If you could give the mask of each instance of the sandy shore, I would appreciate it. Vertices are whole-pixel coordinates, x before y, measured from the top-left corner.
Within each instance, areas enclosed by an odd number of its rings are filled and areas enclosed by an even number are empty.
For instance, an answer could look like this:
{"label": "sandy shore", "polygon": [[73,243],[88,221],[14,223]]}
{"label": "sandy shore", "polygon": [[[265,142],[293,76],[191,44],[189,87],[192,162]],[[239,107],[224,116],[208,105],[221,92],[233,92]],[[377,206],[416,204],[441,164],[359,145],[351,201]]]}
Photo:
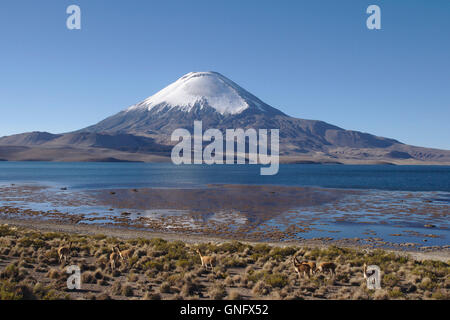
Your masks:
{"label": "sandy shore", "polygon": [[[33,221],[16,219],[0,218],[0,224],[7,224],[12,226],[23,227],[45,232],[58,232],[83,235],[102,235],[124,239],[131,239],[142,238],[147,239],[160,238],[169,241],[181,241],[188,244],[211,243],[217,244],[226,243],[232,241],[231,239],[202,235],[194,235],[163,232],[158,232],[142,230],[135,230],[94,225],[76,224],[63,223],[50,221],[34,220]],[[314,248],[325,248],[334,245],[339,247],[356,249],[361,250],[371,250],[368,246],[364,246],[349,242],[345,240],[326,241],[322,240],[309,240],[305,239],[300,241],[264,242],[269,245],[281,247],[292,246],[304,246]],[[434,249],[424,252],[420,252],[415,249],[406,247],[404,250],[384,250],[404,256],[408,256],[416,260],[436,260],[446,262],[450,261],[450,249],[446,248]],[[257,244],[258,242],[242,240],[241,243],[252,244]]]}

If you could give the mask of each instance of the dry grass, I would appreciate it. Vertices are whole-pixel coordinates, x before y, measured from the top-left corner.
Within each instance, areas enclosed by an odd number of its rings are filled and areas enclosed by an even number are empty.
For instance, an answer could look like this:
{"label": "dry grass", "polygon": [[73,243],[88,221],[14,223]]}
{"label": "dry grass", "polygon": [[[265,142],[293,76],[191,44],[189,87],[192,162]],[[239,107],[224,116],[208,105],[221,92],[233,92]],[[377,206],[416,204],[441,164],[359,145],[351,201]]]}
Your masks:
{"label": "dry grass", "polygon": [[[170,242],[160,239],[143,239],[123,240],[102,235],[88,236],[57,233],[44,233],[23,229],[18,229],[3,225],[0,229],[0,300],[25,299],[93,299],[97,300],[120,299],[144,299],[149,300],[172,299],[222,299],[239,300],[260,298],[273,299],[450,299],[450,267],[448,263],[436,261],[417,261],[380,250],[375,250],[369,253],[332,246],[326,249],[289,247],[272,247],[265,244],[249,245],[234,241],[222,244],[210,244],[188,245],[180,241]],[[293,270],[290,258],[301,250],[305,261],[332,262],[338,266],[334,278],[320,272],[308,278],[298,277]],[[362,267],[363,263],[379,265],[382,271],[382,290],[368,291],[363,278]],[[68,291],[66,287],[67,276],[66,266],[72,264],[79,266],[82,272],[82,291]],[[108,260],[114,246],[119,246],[121,250],[133,250],[133,255],[125,262],[120,262],[115,270],[111,270]],[[73,246],[67,265],[59,263],[56,249],[71,242]],[[203,269],[196,248],[216,259],[213,270]]]}

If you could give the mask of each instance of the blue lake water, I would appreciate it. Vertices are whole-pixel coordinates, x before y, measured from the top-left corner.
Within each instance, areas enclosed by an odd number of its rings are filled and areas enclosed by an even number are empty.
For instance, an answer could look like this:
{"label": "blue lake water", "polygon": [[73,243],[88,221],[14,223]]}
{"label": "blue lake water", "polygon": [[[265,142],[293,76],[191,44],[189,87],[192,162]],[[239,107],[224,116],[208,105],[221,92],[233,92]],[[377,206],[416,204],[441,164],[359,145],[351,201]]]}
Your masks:
{"label": "blue lake water", "polygon": [[259,171],[260,167],[251,165],[188,165],[176,166],[169,163],[160,164],[138,163],[63,163],[41,162],[0,162],[0,182],[35,183],[62,185],[76,189],[156,187],[188,187],[203,186],[209,184],[265,184],[295,186],[311,186],[331,188],[371,189],[405,191],[441,191],[450,192],[450,166],[403,166],[381,165],[318,165],[282,164],[278,174],[274,176],[260,176]]}
{"label": "blue lake water", "polygon": [[[83,198],[79,195],[99,189],[122,189],[153,187],[164,188],[195,188],[213,184],[305,186],[339,189],[359,189],[364,191],[343,198],[339,201],[282,213],[265,222],[266,226],[274,226],[283,231],[293,225],[301,226],[307,223],[311,230],[296,234],[298,238],[331,237],[335,239],[357,237],[362,238],[379,237],[392,243],[412,242],[428,246],[449,244],[450,235],[448,215],[450,211],[450,166],[403,166],[381,165],[312,165],[290,164],[280,165],[279,173],[274,176],[260,176],[260,166],[242,165],[224,165],[208,166],[204,165],[176,166],[168,163],[160,164],[134,163],[64,163],[42,162],[0,162],[0,186],[19,185],[42,185],[55,186],[45,196],[52,200],[39,201],[40,194],[23,199],[24,194],[18,195],[16,200],[14,192],[0,194],[0,206],[10,206],[47,212],[58,211],[68,215],[84,215],[83,223],[104,223],[114,221],[124,210],[87,203],[74,205],[67,200],[71,195],[77,199]],[[178,222],[193,226],[192,230],[201,229],[203,225],[198,225],[198,217],[172,210],[158,212],[153,209],[146,211],[129,209],[131,219],[142,217],[157,219],[175,216]],[[240,223],[245,223],[246,217],[238,214],[224,215],[220,211],[204,218],[207,224],[214,220],[238,228]],[[267,232],[263,227],[259,226],[252,231]],[[60,187],[67,187],[70,191],[61,191]],[[433,224],[435,228],[429,229],[426,224]],[[91,222],[85,218],[96,218]]]}

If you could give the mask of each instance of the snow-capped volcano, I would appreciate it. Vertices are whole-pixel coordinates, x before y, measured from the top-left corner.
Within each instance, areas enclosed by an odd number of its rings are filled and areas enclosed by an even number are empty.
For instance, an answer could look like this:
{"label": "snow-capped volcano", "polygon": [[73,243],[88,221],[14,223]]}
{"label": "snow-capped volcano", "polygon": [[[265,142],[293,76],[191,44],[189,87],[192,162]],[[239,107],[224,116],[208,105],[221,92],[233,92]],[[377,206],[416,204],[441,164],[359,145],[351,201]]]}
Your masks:
{"label": "snow-capped volcano", "polygon": [[228,129],[279,129],[280,143],[280,156],[288,162],[379,163],[401,163],[410,164],[427,162],[433,164],[450,163],[450,151],[422,148],[405,145],[395,140],[356,131],[346,130],[322,121],[300,119],[291,117],[262,101],[232,81],[217,72],[191,72],[147,99],[84,129],[64,134],[54,134],[35,132],[0,138],[0,160],[92,161],[165,161],[169,159],[173,143],[171,136],[175,129],[183,128],[193,132],[194,121],[202,121],[203,130],[215,128],[224,132]]}
{"label": "snow-capped volcano", "polygon": [[265,113],[267,105],[232,81],[217,72],[192,72],[187,74],[154,95],[137,104],[130,107],[127,111],[141,110],[145,109],[149,111],[156,110],[160,111],[175,108],[189,113],[196,106],[203,108],[208,106],[212,108],[222,115],[229,115],[238,114],[249,108],[256,108]]}
{"label": "snow-capped volcano", "polygon": [[170,135],[176,128],[191,128],[195,120],[202,120],[205,125],[211,128],[220,128],[231,121],[231,128],[238,125],[245,127],[255,124],[255,117],[259,118],[272,119],[277,116],[287,116],[282,112],[265,103],[229,79],[217,72],[190,72],[152,96],[100,122],[81,131],[94,132],[98,133],[105,132],[140,134],[151,134],[156,133]]}

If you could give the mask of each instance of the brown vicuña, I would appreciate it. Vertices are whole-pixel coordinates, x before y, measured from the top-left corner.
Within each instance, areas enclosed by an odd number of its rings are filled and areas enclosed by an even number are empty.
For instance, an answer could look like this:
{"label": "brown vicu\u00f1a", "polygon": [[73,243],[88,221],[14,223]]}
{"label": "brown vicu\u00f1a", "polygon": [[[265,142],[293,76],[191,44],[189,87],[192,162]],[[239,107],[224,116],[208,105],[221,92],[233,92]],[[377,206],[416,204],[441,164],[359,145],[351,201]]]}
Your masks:
{"label": "brown vicu\u00f1a", "polygon": [[298,254],[295,256],[294,256],[292,260],[294,268],[301,278],[302,272],[305,277],[307,276],[309,277],[311,273],[311,268],[309,264],[299,262],[297,259]]}
{"label": "brown vicu\u00f1a", "polygon": [[114,270],[115,269],[117,264],[119,261],[120,256],[118,252],[115,251],[119,249],[116,246],[115,248],[114,246],[113,251],[110,255],[110,265],[112,270]]}
{"label": "brown vicu\u00f1a", "polygon": [[116,245],[115,249],[119,256],[122,261],[127,261],[128,264],[128,260],[132,257],[134,253],[134,249],[130,249],[121,251],[120,250]]}
{"label": "brown vicu\u00f1a", "polygon": [[210,256],[202,256],[202,255],[199,249],[196,250],[199,255],[201,259],[202,267],[208,268],[208,264],[211,268],[212,270],[213,266],[213,262],[214,258]]}
{"label": "brown vicu\u00f1a", "polygon": [[310,273],[311,275],[315,274],[316,270],[317,270],[316,265],[317,264],[313,261],[305,261],[301,263],[307,265],[310,267]]}
{"label": "brown vicu\u00f1a", "polygon": [[320,263],[318,268],[317,269],[321,272],[326,273],[324,272],[329,272],[331,276],[336,274],[335,273],[335,272],[337,265],[331,262],[322,262],[324,263]]}
{"label": "brown vicu\u00f1a", "polygon": [[72,242],[70,242],[69,246],[63,246],[59,248],[57,252],[58,252],[59,259],[60,263],[61,263],[64,258],[64,263],[66,262],[68,257],[69,257],[72,245]]}

